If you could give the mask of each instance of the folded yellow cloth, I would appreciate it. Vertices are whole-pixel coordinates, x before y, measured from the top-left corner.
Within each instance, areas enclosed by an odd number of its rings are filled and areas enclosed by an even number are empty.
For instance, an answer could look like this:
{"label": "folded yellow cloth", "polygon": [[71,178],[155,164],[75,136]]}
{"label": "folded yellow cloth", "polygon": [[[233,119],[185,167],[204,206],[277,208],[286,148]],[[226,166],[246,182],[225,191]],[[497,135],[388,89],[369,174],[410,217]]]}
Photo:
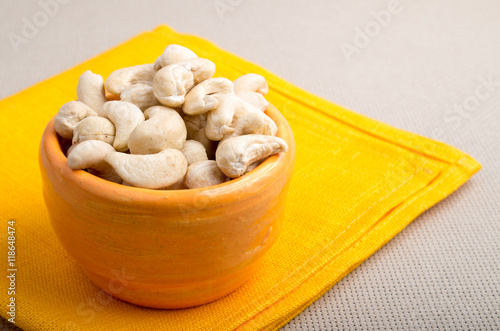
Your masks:
{"label": "folded yellow cloth", "polygon": [[[151,32],[145,32],[125,43],[80,65],[1,101],[0,145],[2,160],[0,167],[0,209],[3,221],[15,219],[17,254],[16,325],[22,328],[41,330],[185,330],[274,330],[285,324],[386,243],[421,213],[453,192],[481,167],[474,159],[453,147],[400,130],[357,114],[324,100],[296,87],[264,69],[225,51],[199,37],[179,34],[164,25]],[[280,238],[268,254],[257,275],[233,293],[211,304],[184,310],[161,310],[141,308],[108,297],[88,280],[61,247],[52,230],[43,201],[38,164],[39,142],[45,125],[65,102],[76,99],[76,87],[79,75],[89,69],[105,77],[118,68],[152,62],[171,43],[180,44],[190,48],[200,56],[212,60],[217,66],[217,75],[233,79],[245,73],[258,73],[267,78],[270,89],[267,99],[283,113],[293,130],[297,147],[297,162],[287,201],[286,218]],[[3,224],[0,256],[7,257],[7,224]],[[0,292],[1,316],[9,318],[5,308],[9,298],[5,289]],[[6,289],[8,278],[1,277],[2,288]]]}

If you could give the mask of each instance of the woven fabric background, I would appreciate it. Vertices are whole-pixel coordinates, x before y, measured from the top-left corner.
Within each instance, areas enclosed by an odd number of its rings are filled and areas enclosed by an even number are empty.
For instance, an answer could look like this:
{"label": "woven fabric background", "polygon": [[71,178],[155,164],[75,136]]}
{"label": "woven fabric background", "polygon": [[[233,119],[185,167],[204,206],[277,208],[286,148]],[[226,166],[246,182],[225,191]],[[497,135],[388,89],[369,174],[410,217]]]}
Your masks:
{"label": "woven fabric background", "polygon": [[[445,141],[469,153],[484,165],[482,171],[449,198],[422,215],[388,244],[287,325],[284,330],[377,329],[498,329],[500,325],[500,87],[500,48],[498,44],[500,3],[493,1],[420,1],[400,0],[397,14],[392,14],[378,31],[376,18],[395,1],[316,1],[312,4],[300,1],[126,1],[67,1],[17,48],[9,39],[12,32],[21,35],[25,19],[31,21],[42,8],[38,1],[4,1],[0,6],[0,99],[60,72],[129,38],[144,30],[149,30],[164,22],[181,32],[197,34],[228,50],[263,66],[299,86],[343,106],[400,128]],[[360,43],[358,30],[368,30],[370,34]],[[353,54],[346,56],[342,50],[348,43]]]}

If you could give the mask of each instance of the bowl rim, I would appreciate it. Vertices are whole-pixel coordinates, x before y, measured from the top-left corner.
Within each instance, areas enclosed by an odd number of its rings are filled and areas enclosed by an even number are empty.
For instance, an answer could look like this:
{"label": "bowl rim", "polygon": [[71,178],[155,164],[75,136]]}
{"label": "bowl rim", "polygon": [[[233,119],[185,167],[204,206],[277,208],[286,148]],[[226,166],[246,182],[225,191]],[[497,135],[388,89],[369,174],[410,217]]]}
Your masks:
{"label": "bowl rim", "polygon": [[158,203],[164,204],[168,201],[175,204],[189,203],[206,207],[208,197],[211,205],[218,205],[235,199],[239,201],[247,199],[271,185],[283,174],[287,172],[288,168],[294,166],[295,154],[295,144],[292,130],[286,120],[277,108],[270,104],[266,113],[277,124],[278,130],[277,136],[285,140],[289,148],[287,152],[274,155],[268,158],[252,171],[236,179],[213,186],[192,189],[172,190],[158,190],[128,186],[108,181],[93,175],[83,170],[73,170],[67,164],[67,159],[61,148],[59,140],[53,124],[55,116],[50,120],[45,129],[41,140],[40,151],[41,161],[48,172],[49,164],[63,181],[77,186],[87,193],[92,195],[99,199],[115,201],[123,200],[126,196],[131,204]]}

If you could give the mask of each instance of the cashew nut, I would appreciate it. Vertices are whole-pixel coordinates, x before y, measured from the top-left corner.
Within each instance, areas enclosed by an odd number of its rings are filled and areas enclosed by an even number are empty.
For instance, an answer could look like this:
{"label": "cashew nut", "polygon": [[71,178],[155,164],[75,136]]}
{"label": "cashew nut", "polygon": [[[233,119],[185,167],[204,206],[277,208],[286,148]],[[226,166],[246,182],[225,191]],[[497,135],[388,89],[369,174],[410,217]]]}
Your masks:
{"label": "cashew nut", "polygon": [[183,105],[186,93],[195,85],[213,76],[215,72],[215,64],[207,59],[197,58],[192,59],[169,65],[159,70],[154,77],[153,84],[154,94],[161,104],[170,107],[178,107]]}
{"label": "cashew nut", "polygon": [[186,123],[187,135],[187,139],[194,139],[193,137],[201,130],[205,128],[207,121],[207,114],[200,114],[198,115],[189,115],[184,117],[185,125]]}
{"label": "cashew nut", "polygon": [[194,52],[187,48],[176,44],[171,44],[165,48],[164,52],[158,57],[154,64],[154,70],[160,70],[162,67],[179,62],[198,57]]}
{"label": "cashew nut", "polygon": [[72,141],[73,144],[77,144],[84,141],[91,140],[100,140],[112,145],[114,141],[115,137],[115,127],[111,121],[106,118],[97,116],[93,116],[82,119],[78,124],[75,129]]}
{"label": "cashew nut", "polygon": [[235,94],[240,94],[238,93],[248,91],[251,92],[257,92],[265,96],[269,92],[268,85],[266,79],[262,76],[254,73],[243,75],[238,78],[233,82]]}
{"label": "cashew nut", "polygon": [[193,115],[205,113],[214,109],[217,108],[218,102],[217,95],[231,93],[233,89],[231,81],[225,78],[212,78],[205,80],[194,87],[186,94],[182,110],[189,115]]}
{"label": "cashew nut", "polygon": [[56,132],[63,138],[72,139],[73,135],[75,129],[77,124],[83,119],[90,116],[98,116],[98,114],[93,110],[85,104],[79,101],[70,101],[62,106],[54,120],[54,127]]}
{"label": "cashew nut", "polygon": [[142,110],[144,111],[146,109],[153,106],[159,105],[160,103],[154,95],[153,88],[151,85],[143,84],[133,84],[124,89],[120,96],[121,101],[125,101],[134,104]]}
{"label": "cashew nut", "polygon": [[193,74],[193,79],[195,84],[198,84],[205,80],[209,79],[215,74],[216,68],[215,64],[211,61],[207,59],[201,58],[196,58],[177,63],[177,65],[182,65],[189,69]]}
{"label": "cashew nut", "polygon": [[263,161],[264,160],[261,160],[254,162],[250,164],[247,168],[245,172],[245,174],[253,170],[259,166]]}
{"label": "cashew nut", "polygon": [[223,140],[231,137],[249,134],[258,134],[275,136],[277,133],[277,126],[275,122],[269,117],[264,113],[258,110],[251,106],[247,106],[235,113],[231,127],[235,130],[234,131],[225,135],[224,136]]}
{"label": "cashew nut", "polygon": [[85,104],[98,113],[99,113],[103,105],[107,100],[105,94],[104,81],[101,75],[95,74],[88,70],[80,76],[77,87],[77,99]]}
{"label": "cashew nut", "polygon": [[221,140],[224,136],[235,131],[231,126],[235,112],[239,109],[243,108],[243,101],[236,96],[228,94],[219,96],[218,104],[217,108],[213,110],[208,113],[207,122],[205,130],[208,138],[215,141]]}
{"label": "cashew nut", "polygon": [[61,107],[54,121],[55,130],[62,137],[61,148],[66,151],[68,164],[75,169],[84,169],[96,175],[124,185],[146,188],[171,190],[212,186],[240,176],[254,169],[267,157],[288,149],[286,142],[277,137],[277,124],[265,114],[269,104],[264,95],[268,93],[269,88],[265,78],[257,74],[242,75],[233,82],[225,78],[211,78],[215,73],[215,63],[199,57],[192,51],[180,45],[170,44],[153,64],[138,65],[113,71],[104,82],[103,77],[86,70],[80,77],[77,88],[78,101],[69,102]]}
{"label": "cashew nut", "polygon": [[125,68],[119,69],[111,73],[105,81],[104,85],[107,91],[114,95],[120,95],[124,89],[134,84],[145,84],[150,85],[156,73],[153,67],[153,64],[144,64]]}
{"label": "cashew nut", "polygon": [[263,112],[265,112],[269,106],[269,102],[267,101],[263,95],[257,92],[244,91],[238,93],[237,96],[244,101],[252,105],[257,109]]}
{"label": "cashew nut", "polygon": [[128,146],[132,154],[154,154],[166,149],[176,149],[180,150],[183,146],[186,140],[186,127],[183,120],[179,114],[173,109],[161,106],[155,106],[148,109],[149,119],[143,122],[136,127],[130,135],[128,141]]}
{"label": "cashew nut", "polygon": [[229,180],[229,179],[219,168],[216,161],[210,160],[206,160],[204,161],[200,161],[192,164],[187,168],[187,172],[184,181],[185,186],[190,189],[195,188],[206,187],[215,185],[223,183]]}
{"label": "cashew nut", "polygon": [[205,129],[207,121],[207,114],[202,114],[198,115],[189,115],[184,117],[184,121],[186,125],[187,133],[187,139],[194,140],[199,142],[205,147],[207,155],[209,159],[214,159],[217,142],[210,140],[206,135],[206,131]]}
{"label": "cashew nut", "polygon": [[144,116],[141,110],[136,106],[128,102],[120,101],[107,101],[102,108],[102,116],[108,118],[115,126],[116,132],[113,147],[118,151],[123,152],[128,150],[128,140],[131,133],[140,123],[144,122]]}
{"label": "cashew nut", "polygon": [[135,155],[116,152],[107,154],[105,159],[115,170],[120,176],[124,180],[134,186],[153,189],[157,189],[167,187],[173,185],[183,178],[187,171],[187,162],[184,156],[179,150],[171,149],[166,149],[156,154],[146,155]]}
{"label": "cashew nut", "polygon": [[213,140],[222,140],[220,139],[247,134],[255,134],[276,135],[277,131],[277,126],[268,116],[247,102],[234,95],[221,95],[219,98],[219,104],[217,108],[209,113],[207,118],[206,133],[209,138]]}
{"label": "cashew nut", "polygon": [[158,115],[159,114],[163,113],[166,110],[170,111],[171,110],[175,111],[182,117],[181,113],[183,112],[179,109],[167,107],[159,105],[158,106],[154,106],[150,107],[144,111],[144,115],[146,120],[147,120]]}
{"label": "cashew nut", "polygon": [[111,145],[100,140],[88,140],[72,146],[74,146],[69,154],[68,153],[67,163],[69,167],[76,170],[81,169],[87,169],[89,173],[91,173],[101,178],[117,183],[121,183],[122,179],[108,163],[104,161],[106,155],[116,152]]}
{"label": "cashew nut", "polygon": [[78,144],[72,144],[67,148],[66,153],[67,158],[71,152]]}
{"label": "cashew nut", "polygon": [[196,162],[208,160],[206,150],[202,143],[199,142],[194,140],[186,140],[185,144],[184,145],[181,150],[181,151],[185,157],[188,163],[188,166]]}
{"label": "cashew nut", "polygon": [[285,141],[279,137],[263,135],[250,134],[236,137],[232,137],[220,143],[216,152],[216,158],[217,164],[221,171],[227,176],[231,178],[235,178],[244,174],[248,166],[255,162],[266,158],[274,154],[287,151],[288,147]]}

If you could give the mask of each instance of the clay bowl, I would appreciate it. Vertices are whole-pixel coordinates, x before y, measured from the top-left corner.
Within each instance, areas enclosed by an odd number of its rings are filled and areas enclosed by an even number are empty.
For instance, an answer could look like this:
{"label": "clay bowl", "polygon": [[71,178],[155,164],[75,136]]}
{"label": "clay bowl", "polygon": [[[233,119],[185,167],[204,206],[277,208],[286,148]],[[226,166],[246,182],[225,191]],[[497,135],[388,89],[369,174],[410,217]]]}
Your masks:
{"label": "clay bowl", "polygon": [[275,107],[270,106],[267,113],[278,125],[278,135],[288,143],[289,151],[269,158],[255,169],[242,177],[220,185],[197,189],[172,191],[152,190],[125,186],[106,181],[81,170],[75,172],[67,166],[67,161],[53,126],[53,120],[47,125],[42,138],[40,152],[40,165],[43,183],[43,194],[53,228],[64,248],[76,261],[88,278],[103,290],[117,298],[140,306],[169,309],[191,307],[211,302],[232,292],[250,278],[262,262],[265,254],[277,240],[283,220],[285,200],[295,161],[295,145],[291,129],[284,118]]}

